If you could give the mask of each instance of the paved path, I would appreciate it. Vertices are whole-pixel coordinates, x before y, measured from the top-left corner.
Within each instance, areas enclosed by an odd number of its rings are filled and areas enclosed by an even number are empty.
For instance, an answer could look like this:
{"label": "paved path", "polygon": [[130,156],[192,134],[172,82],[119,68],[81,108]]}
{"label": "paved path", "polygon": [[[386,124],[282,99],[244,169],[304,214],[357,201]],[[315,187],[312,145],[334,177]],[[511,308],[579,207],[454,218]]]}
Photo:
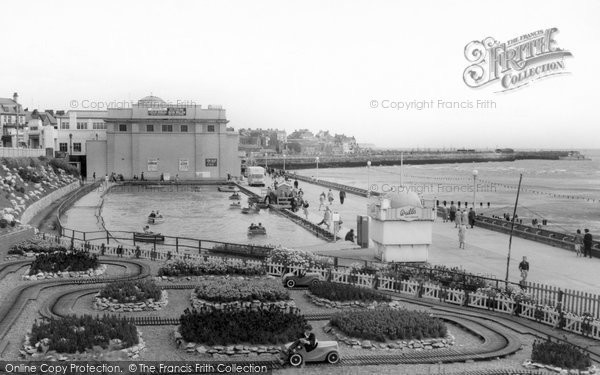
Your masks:
{"label": "paved path", "polygon": [[[585,292],[600,293],[600,259],[578,258],[573,252],[524,239],[513,237],[511,259],[509,270],[509,281],[519,282],[518,264],[523,256],[527,256],[530,264],[528,281],[541,283]],[[451,267],[458,266],[470,272],[486,275],[492,275],[500,279],[505,279],[509,237],[505,234],[480,228],[468,229],[466,237],[466,249],[458,249],[458,235],[453,223],[435,221],[433,231],[433,242],[429,252],[429,262],[433,264],[443,264]],[[350,228],[356,229],[356,215],[366,215],[368,198],[348,194],[343,205],[339,201],[339,191],[333,191],[336,198],[332,206],[333,211],[339,212],[344,222],[339,234],[342,239]],[[339,240],[337,244],[310,247],[310,250],[326,255],[368,260],[374,260],[375,248],[356,249],[356,245],[349,242],[341,244]],[[319,211],[319,194],[324,190],[327,194],[328,189],[317,185],[299,181],[299,185],[310,204],[309,220],[318,223],[322,218],[322,211]]]}

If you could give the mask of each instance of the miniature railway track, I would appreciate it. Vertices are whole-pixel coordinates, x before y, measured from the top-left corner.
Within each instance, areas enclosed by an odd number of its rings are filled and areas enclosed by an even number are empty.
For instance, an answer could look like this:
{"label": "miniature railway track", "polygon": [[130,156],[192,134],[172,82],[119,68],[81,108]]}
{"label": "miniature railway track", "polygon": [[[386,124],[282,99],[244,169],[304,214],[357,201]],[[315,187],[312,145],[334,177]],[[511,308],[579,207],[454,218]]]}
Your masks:
{"label": "miniature railway track", "polygon": [[[150,268],[145,263],[133,260],[105,260],[101,262],[110,265],[125,266],[127,272],[123,276],[73,279],[48,279],[37,281],[31,281],[12,290],[6,295],[4,300],[0,307],[0,355],[4,352],[9,343],[6,336],[29,302],[37,299],[42,292],[47,292],[52,289],[61,287],[78,285],[97,284],[121,280],[127,280],[144,278],[150,275]],[[16,271],[15,267],[21,268],[32,262],[30,261],[4,263],[0,269],[0,274],[7,273],[11,270]]]}

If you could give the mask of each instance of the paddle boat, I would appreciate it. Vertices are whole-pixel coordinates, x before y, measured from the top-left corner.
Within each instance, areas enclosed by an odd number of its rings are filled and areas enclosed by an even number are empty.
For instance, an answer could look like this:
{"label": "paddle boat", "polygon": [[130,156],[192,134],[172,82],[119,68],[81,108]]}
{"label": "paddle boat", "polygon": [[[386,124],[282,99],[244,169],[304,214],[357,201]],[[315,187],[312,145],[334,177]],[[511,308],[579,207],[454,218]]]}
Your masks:
{"label": "paddle boat", "polygon": [[249,236],[258,235],[266,235],[266,228],[262,226],[253,226],[255,227],[250,226],[248,229],[248,234]]}
{"label": "paddle boat", "polygon": [[137,242],[145,242],[149,243],[160,242],[164,242],[165,238],[164,236],[159,233],[149,232],[134,232],[134,241]]}
{"label": "paddle boat", "polygon": [[232,208],[241,208],[241,202],[239,201],[235,201],[237,202],[232,202],[229,207]]}
{"label": "paddle boat", "polygon": [[240,191],[238,187],[234,185],[222,185],[218,187],[218,191],[221,192],[230,192],[235,193]]}
{"label": "paddle boat", "polygon": [[149,216],[148,219],[148,224],[160,224],[164,222],[165,220],[165,218],[161,215],[162,216],[153,217]]}
{"label": "paddle boat", "polygon": [[237,192],[235,193],[234,193],[228,198],[231,200],[240,200],[241,198],[240,194]]}

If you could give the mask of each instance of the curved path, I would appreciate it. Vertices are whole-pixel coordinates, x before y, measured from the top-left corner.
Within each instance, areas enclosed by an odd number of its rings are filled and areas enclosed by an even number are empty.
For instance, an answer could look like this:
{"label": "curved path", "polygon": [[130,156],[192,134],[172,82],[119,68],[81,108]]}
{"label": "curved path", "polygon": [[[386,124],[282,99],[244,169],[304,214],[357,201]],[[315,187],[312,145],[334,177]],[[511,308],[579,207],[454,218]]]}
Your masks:
{"label": "curved path", "polygon": [[[142,262],[134,260],[108,260],[104,259],[100,263],[124,267],[124,276],[112,277],[84,278],[74,279],[48,279],[37,281],[31,281],[12,290],[5,297],[4,302],[0,306],[0,353],[4,352],[6,346],[9,344],[5,338],[9,331],[28,303],[29,302],[38,299],[42,292],[46,293],[56,288],[67,287],[74,287],[78,285],[95,284],[100,284],[120,280],[127,280],[143,278],[150,275],[150,267],[146,264]],[[19,261],[3,264],[0,269],[0,275],[5,274],[17,267],[24,267],[32,261]]]}

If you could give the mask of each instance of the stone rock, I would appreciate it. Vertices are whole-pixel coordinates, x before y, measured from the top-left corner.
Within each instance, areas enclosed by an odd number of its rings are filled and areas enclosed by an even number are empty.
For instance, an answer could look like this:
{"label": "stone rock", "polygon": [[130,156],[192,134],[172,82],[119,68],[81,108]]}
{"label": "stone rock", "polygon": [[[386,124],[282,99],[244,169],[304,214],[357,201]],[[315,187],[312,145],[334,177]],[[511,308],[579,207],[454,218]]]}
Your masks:
{"label": "stone rock", "polygon": [[207,353],[207,349],[203,346],[201,345],[195,348],[195,349],[197,353],[201,354],[205,354]]}
{"label": "stone rock", "polygon": [[373,346],[370,340],[364,340],[362,343],[362,348],[368,349],[372,347]]}

